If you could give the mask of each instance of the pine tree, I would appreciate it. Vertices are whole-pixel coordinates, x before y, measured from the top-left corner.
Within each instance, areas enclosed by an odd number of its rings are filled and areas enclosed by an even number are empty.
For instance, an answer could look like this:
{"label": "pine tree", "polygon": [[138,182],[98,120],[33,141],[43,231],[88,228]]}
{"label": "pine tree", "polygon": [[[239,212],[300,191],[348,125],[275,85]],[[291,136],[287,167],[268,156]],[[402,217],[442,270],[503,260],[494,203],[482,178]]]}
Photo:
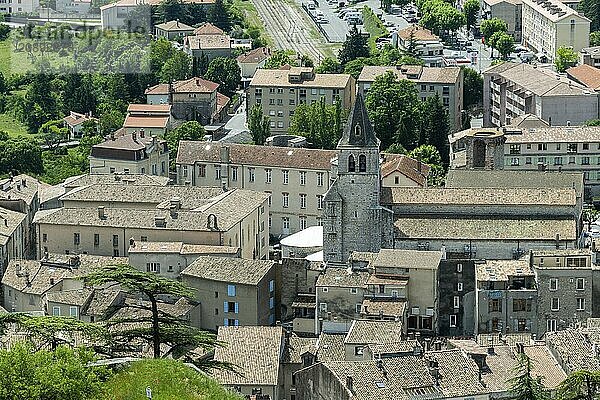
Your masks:
{"label": "pine tree", "polygon": [[516,376],[509,381],[510,385],[510,390],[514,400],[545,400],[549,398],[541,381],[540,377],[532,377],[532,363],[528,356],[524,354],[520,354],[517,360],[518,364],[514,371],[515,371]]}
{"label": "pine tree", "polygon": [[435,96],[429,97],[423,105],[421,135],[420,144],[429,144],[434,146],[439,152],[442,158],[443,163],[447,165],[449,156],[448,143],[448,135],[450,132],[450,128],[448,112],[443,105],[438,93]]}
{"label": "pine tree", "polygon": [[355,24],[349,31],[347,38],[339,52],[338,57],[340,64],[343,66],[350,61],[354,60],[361,57],[369,57],[370,54],[368,44],[368,39],[356,28]]}
{"label": "pine tree", "polygon": [[231,19],[227,8],[223,0],[215,0],[214,5],[210,9],[208,16],[208,20],[213,24],[221,29],[226,32],[229,32],[231,28]]}

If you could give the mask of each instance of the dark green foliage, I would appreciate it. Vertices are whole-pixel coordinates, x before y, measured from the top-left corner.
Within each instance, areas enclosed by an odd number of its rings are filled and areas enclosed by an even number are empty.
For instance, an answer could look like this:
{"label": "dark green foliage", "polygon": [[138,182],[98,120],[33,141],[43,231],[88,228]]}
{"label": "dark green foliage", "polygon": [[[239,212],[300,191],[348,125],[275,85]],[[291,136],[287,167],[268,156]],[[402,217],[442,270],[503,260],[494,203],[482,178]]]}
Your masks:
{"label": "dark green foliage", "polygon": [[94,353],[83,348],[73,349],[61,346],[52,351],[46,350],[34,350],[30,345],[22,344],[17,344],[9,350],[0,350],[0,398],[6,400],[42,399],[47,400],[87,400],[97,398],[102,393],[103,381],[108,375],[107,371],[100,367],[87,367],[88,363],[95,360]]}
{"label": "dark green foliage", "polygon": [[541,381],[541,377],[532,377],[532,362],[526,354],[518,354],[517,361],[518,363],[514,371],[516,376],[510,380],[510,389],[513,400],[545,400],[549,398]]}
{"label": "dark green foliage", "polygon": [[51,151],[55,151],[61,143],[67,139],[68,129],[64,127],[64,124],[62,120],[52,120],[43,124],[38,132],[39,137],[47,150]]}
{"label": "dark green foliage", "polygon": [[560,46],[557,51],[557,55],[555,61],[556,70],[561,73],[566,71],[570,67],[577,65],[578,59],[578,55],[575,51],[568,47]]}
{"label": "dark green foliage", "polygon": [[2,41],[7,40],[10,35],[10,28],[8,25],[4,24],[0,24],[0,41]]}
{"label": "dark green foliage", "polygon": [[186,11],[184,3],[180,0],[162,0],[158,6],[157,11],[158,17],[156,23],[162,23],[177,20],[183,21],[187,19]]}
{"label": "dark green foliage", "polygon": [[369,57],[370,53],[368,43],[368,36],[363,35],[354,25],[350,30],[348,35],[339,52],[338,59],[341,65],[344,66],[351,61],[361,57]]}
{"label": "dark green foliage", "polygon": [[165,61],[159,73],[159,80],[163,83],[169,83],[176,80],[182,80],[189,79],[192,75],[192,60],[190,56],[184,52],[178,50],[173,56]]}
{"label": "dark green foliage", "polygon": [[240,68],[235,59],[222,57],[217,57],[209,63],[207,72],[205,76],[208,80],[219,84],[218,91],[226,96],[231,97],[234,95],[241,81]]}
{"label": "dark green foliage", "polygon": [[387,148],[393,143],[399,143],[406,148],[414,148],[419,143],[419,132],[421,116],[420,109],[421,105],[418,96],[418,91],[414,83],[405,79],[399,80],[393,72],[389,71],[377,77],[369,89],[365,103],[375,130],[381,142],[381,148]]}
{"label": "dark green foliage", "polygon": [[579,370],[570,374],[560,385],[557,392],[557,398],[561,400],[596,400],[600,394],[600,372],[594,371]]}
{"label": "dark green foliage", "polygon": [[467,67],[463,67],[463,109],[467,110],[468,109],[474,106],[482,104],[483,100],[483,79],[482,75],[475,70],[471,68]]}
{"label": "dark green foliage", "polygon": [[248,115],[248,127],[252,136],[254,144],[260,145],[264,144],[266,140],[270,135],[270,118],[263,114],[263,110],[261,104],[256,104],[252,106]]}
{"label": "dark green foliage", "polygon": [[114,340],[127,342],[135,338],[146,340],[152,344],[154,358],[161,358],[161,344],[167,344],[171,346],[171,352],[179,352],[185,349],[200,347],[207,349],[214,347],[216,343],[214,335],[188,326],[183,322],[158,309],[158,298],[164,296],[193,298],[194,290],[177,281],[152,273],[142,272],[128,265],[116,265],[105,267],[91,273],[83,278],[87,284],[96,285],[102,285],[112,283],[119,283],[123,289],[128,291],[132,294],[142,294],[149,302],[151,306],[138,305],[139,309],[147,311],[148,313],[138,312],[136,316],[111,322],[111,325],[115,327],[113,336]]}
{"label": "dark green foliage", "polygon": [[[597,0],[583,0],[577,5],[577,10],[585,15],[585,17],[591,19],[590,28],[590,32],[600,31],[600,2]],[[592,45],[590,42],[590,46],[596,46]]]}
{"label": "dark green foliage", "polygon": [[287,64],[291,66],[297,66],[298,62],[296,54],[293,50],[275,50],[271,55],[265,64],[264,69],[278,69],[282,66]]}
{"label": "dark green foliage", "polygon": [[335,59],[330,57],[325,57],[322,61],[321,63],[315,70],[316,73],[326,73],[333,74],[340,73],[341,71],[341,66],[339,62]]}
{"label": "dark green foliage", "polygon": [[584,123],[585,126],[600,126],[600,119],[592,119],[594,120],[589,120]]}
{"label": "dark green foliage", "polygon": [[343,127],[342,122],[345,118],[345,116],[339,101],[332,105],[326,104],[324,97],[320,101],[312,104],[301,104],[296,109],[290,125],[290,132],[294,134],[305,136],[310,143],[310,148],[330,149],[334,149],[341,136]]}
{"label": "dark green foliage", "polygon": [[463,11],[465,15],[467,29],[469,29],[476,23],[478,13],[480,9],[480,2],[477,0],[466,0],[463,6]]}
{"label": "dark green foliage", "polygon": [[0,140],[0,174],[6,174],[10,172],[17,173],[41,174],[43,172],[42,155],[41,148],[37,142],[23,137],[17,138],[9,138],[5,140]]}
{"label": "dark green foliage", "polygon": [[449,161],[448,136],[450,132],[450,126],[448,112],[442,103],[441,99],[436,92],[435,96],[428,97],[423,104],[422,111],[421,137],[420,144],[428,144],[432,145],[437,149],[441,156],[443,164],[447,165]]}
{"label": "dark green foliage", "polygon": [[215,3],[210,7],[208,15],[208,21],[210,22],[224,31],[228,33],[231,28],[231,20],[230,13],[227,6],[225,5],[224,0],[215,0]]}
{"label": "dark green foliage", "polygon": [[410,151],[407,155],[410,157],[420,161],[430,166],[431,169],[428,178],[428,184],[435,186],[443,186],[445,178],[445,173],[440,154],[434,146],[430,145],[422,145]]}
{"label": "dark green foliage", "polygon": [[499,31],[493,33],[491,37],[486,42],[493,48],[497,49],[504,61],[510,53],[514,51],[515,45],[513,37],[505,32]]}
{"label": "dark green foliage", "polygon": [[589,42],[590,47],[600,46],[600,32],[598,31],[594,32],[591,32],[590,35]]}
{"label": "dark green foliage", "polygon": [[487,41],[494,33],[499,32],[506,32],[508,29],[506,22],[498,18],[491,18],[493,19],[483,20],[480,25],[480,29],[481,33],[486,41],[486,44],[488,44]]}
{"label": "dark green foliage", "polygon": [[416,3],[422,15],[422,17],[419,23],[426,28],[438,35],[443,35],[447,32],[455,31],[466,24],[466,18],[464,14],[456,9],[453,5],[443,0],[418,0]]}

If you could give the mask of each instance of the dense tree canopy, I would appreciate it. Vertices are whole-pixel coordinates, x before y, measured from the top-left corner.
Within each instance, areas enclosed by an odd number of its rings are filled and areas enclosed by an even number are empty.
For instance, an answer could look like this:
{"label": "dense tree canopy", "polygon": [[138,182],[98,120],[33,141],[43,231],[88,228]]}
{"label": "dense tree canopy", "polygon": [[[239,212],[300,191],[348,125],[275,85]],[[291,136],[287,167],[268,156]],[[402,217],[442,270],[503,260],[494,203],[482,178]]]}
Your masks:
{"label": "dense tree canopy", "polygon": [[560,46],[557,51],[557,53],[555,61],[555,65],[558,72],[565,72],[569,68],[573,66],[577,65],[578,60],[579,58],[577,53],[573,49],[564,46]]}
{"label": "dense tree canopy", "polygon": [[259,104],[254,104],[250,110],[248,117],[248,127],[250,131],[254,144],[260,145],[264,144],[266,140],[270,135],[270,118],[263,114],[263,107]]}
{"label": "dense tree canopy", "polygon": [[481,74],[475,70],[471,68],[467,67],[463,67],[463,109],[467,110],[472,107],[482,103],[483,99],[483,78]]}
{"label": "dense tree canopy", "polygon": [[294,113],[290,127],[290,132],[299,135],[305,136],[310,143],[312,148],[334,149],[341,136],[343,126],[344,114],[339,100],[333,105],[327,104],[323,98],[319,102],[308,104],[302,104],[297,107]]}
{"label": "dense tree canopy", "polygon": [[234,95],[241,81],[240,68],[235,59],[222,57],[218,57],[210,61],[206,75],[205,74],[206,79],[219,84],[218,91],[226,96],[231,97]]}
{"label": "dense tree canopy", "polygon": [[347,38],[343,44],[341,49],[339,50],[338,59],[341,65],[344,66],[351,61],[361,57],[369,57],[370,53],[368,43],[368,37],[364,35],[353,25],[349,32]]}

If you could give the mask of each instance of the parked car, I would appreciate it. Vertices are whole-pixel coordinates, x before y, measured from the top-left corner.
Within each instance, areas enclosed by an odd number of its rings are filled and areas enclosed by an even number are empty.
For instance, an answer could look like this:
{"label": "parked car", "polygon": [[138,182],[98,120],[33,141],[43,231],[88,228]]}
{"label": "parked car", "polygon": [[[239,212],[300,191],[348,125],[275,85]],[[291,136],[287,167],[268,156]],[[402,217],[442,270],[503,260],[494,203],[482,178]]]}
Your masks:
{"label": "parked car", "polygon": [[319,17],[321,18],[318,18],[317,22],[322,24],[327,23],[329,22],[327,18],[323,16]]}
{"label": "parked car", "polygon": [[418,23],[418,19],[416,17],[412,16],[413,17],[406,17],[405,19],[407,22],[412,24],[413,23]]}
{"label": "parked car", "polygon": [[310,10],[312,10],[316,9],[316,6],[315,5],[312,1],[307,4],[307,8]]}
{"label": "parked car", "polygon": [[519,52],[518,55],[519,59],[523,62],[529,62],[535,60],[536,57],[535,54],[529,51],[521,51],[523,52]]}
{"label": "parked car", "polygon": [[523,52],[527,52],[530,50],[526,47],[521,45],[516,45],[514,50],[515,51],[513,52],[518,54]]}

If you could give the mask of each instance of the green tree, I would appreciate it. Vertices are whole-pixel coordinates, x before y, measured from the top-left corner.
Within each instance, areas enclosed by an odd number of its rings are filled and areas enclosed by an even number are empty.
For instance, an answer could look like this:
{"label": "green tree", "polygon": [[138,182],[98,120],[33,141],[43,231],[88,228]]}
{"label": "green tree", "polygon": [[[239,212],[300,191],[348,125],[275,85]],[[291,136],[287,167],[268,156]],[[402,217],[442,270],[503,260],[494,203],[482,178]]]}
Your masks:
{"label": "green tree", "polygon": [[361,57],[369,57],[370,53],[368,43],[368,36],[363,35],[353,24],[345,41],[339,51],[338,58],[341,65],[344,66],[351,61]]}
{"label": "green tree", "polygon": [[330,149],[334,149],[342,134],[342,121],[344,114],[340,102],[336,101],[335,105],[328,105],[323,97],[319,102],[308,104],[301,104],[296,109],[290,125],[290,132],[299,135],[305,136],[310,143],[312,148]]}
{"label": "green tree", "polygon": [[528,356],[524,354],[519,354],[517,357],[517,365],[514,370],[515,376],[509,382],[511,395],[514,400],[544,400],[549,397],[546,392],[540,377],[533,378],[532,373],[532,362]]}
{"label": "green tree", "polygon": [[380,140],[382,148],[387,148],[393,143],[398,143],[407,148],[413,148],[418,144],[419,138],[420,116],[420,101],[418,97],[418,91],[414,83],[406,79],[400,80],[391,70],[377,77],[369,89],[365,102],[369,115]]}
{"label": "green tree", "polygon": [[560,46],[557,51],[557,55],[555,61],[555,65],[558,72],[565,72],[569,68],[576,65],[578,61],[578,54],[571,48],[564,46]]}
{"label": "green tree", "polygon": [[397,154],[405,154],[407,153],[406,149],[400,144],[398,143],[394,143],[388,147],[384,152],[386,153]]}
{"label": "green tree", "polygon": [[483,20],[480,25],[480,30],[483,37],[487,45],[487,41],[495,32],[506,32],[508,29],[507,23],[499,18],[493,18],[491,19]]}
{"label": "green tree", "polygon": [[184,20],[186,16],[185,13],[185,6],[181,0],[162,0],[159,4],[157,8],[158,19],[162,22],[166,22],[176,20]]}
{"label": "green tree", "polygon": [[52,351],[43,349],[35,351],[30,345],[22,344],[16,344],[9,350],[0,350],[0,398],[7,400],[40,399],[56,399],[85,400],[97,398],[101,395],[103,387],[103,380],[109,375],[103,367],[91,367],[87,364],[95,360],[93,352],[84,348],[72,349],[61,345]]}
{"label": "green tree", "polygon": [[315,70],[316,73],[322,73],[333,74],[340,73],[341,70],[341,66],[338,60],[334,58],[330,57],[325,57],[322,61],[321,63]]}
{"label": "green tree", "polygon": [[203,140],[206,132],[203,126],[198,121],[187,121],[171,131],[167,133],[165,139],[166,139],[172,163],[171,167],[174,167],[177,155],[179,143],[181,140],[198,141]]}
{"label": "green tree", "polygon": [[468,30],[476,23],[478,13],[480,9],[480,4],[478,0],[466,0],[463,6],[463,11],[465,15],[466,21],[466,26]]}
{"label": "green tree", "polygon": [[501,56],[504,61],[510,53],[514,51],[515,47],[514,40],[512,36],[504,32],[495,32],[489,39],[490,44],[493,48],[497,49]]}
{"label": "green tree", "polygon": [[9,138],[0,142],[0,173],[5,174],[10,172],[17,173],[24,173],[41,174],[43,171],[42,153],[40,145],[36,141],[28,139],[24,137],[17,137],[15,138]]}
{"label": "green tree", "polygon": [[444,165],[448,164],[449,151],[448,146],[448,135],[450,132],[450,126],[448,112],[442,103],[442,101],[437,92],[434,96],[428,97],[423,104],[422,114],[421,137],[420,144],[429,144],[434,146],[440,154]]}
{"label": "green tree", "polygon": [[[600,30],[600,3],[596,0],[582,0],[577,7],[577,11],[581,12],[587,18],[591,19],[590,27],[590,31],[592,32]],[[592,46],[591,42],[589,46]]]}
{"label": "green tree", "polygon": [[183,51],[177,51],[174,55],[165,62],[160,70],[159,77],[160,82],[165,83],[169,83],[176,80],[184,80],[191,77],[192,61],[191,57]]}
{"label": "green tree", "polygon": [[10,35],[10,26],[5,24],[0,24],[0,41],[3,41],[7,39]]}
{"label": "green tree", "polygon": [[474,106],[482,104],[483,100],[483,78],[481,74],[475,70],[471,68],[467,67],[463,67],[463,109],[467,110],[468,109]]}
{"label": "green tree", "polygon": [[[185,349],[200,347],[211,350],[216,344],[214,335],[191,327],[170,315],[159,310],[159,298],[166,296],[192,298],[194,294],[193,290],[180,282],[151,273],[142,272],[128,265],[114,265],[104,267],[89,274],[82,279],[88,284],[101,285],[119,283],[123,289],[128,291],[132,294],[142,294],[151,305],[145,306],[142,302],[137,308],[148,312],[150,316],[145,316],[139,310],[134,316],[113,322],[117,326],[121,326],[121,329],[116,329],[115,335],[117,340],[121,338],[127,341],[135,338],[147,340],[152,344],[154,358],[161,358],[161,344],[171,345],[171,352],[179,352]],[[136,325],[131,328],[131,323]]]}
{"label": "green tree", "polygon": [[208,15],[208,21],[210,22],[224,31],[228,33],[231,28],[230,12],[228,8],[225,4],[223,0],[215,0],[214,4],[210,7]]}
{"label": "green tree", "polygon": [[439,186],[443,185],[445,177],[445,172],[439,151],[433,145],[421,145],[408,153],[408,156],[429,165],[430,169],[428,177],[428,184],[435,186]]}
{"label": "green tree", "polygon": [[298,66],[296,54],[293,50],[275,50],[265,64],[264,69],[278,69],[282,66],[287,64],[291,66]]}
{"label": "green tree", "polygon": [[61,143],[67,139],[68,133],[68,129],[64,126],[64,122],[61,120],[52,120],[43,124],[39,129],[38,134],[46,148],[50,151],[56,151]]}
{"label": "green tree", "polygon": [[218,91],[223,94],[229,97],[233,96],[241,81],[241,75],[240,68],[235,59],[222,57],[218,57],[210,61],[206,75],[205,74],[206,79],[219,84]]}
{"label": "green tree", "polygon": [[110,110],[105,112],[100,116],[98,125],[99,131],[102,136],[105,136],[112,133],[122,127],[125,117],[123,113],[118,110]]}
{"label": "green tree", "polygon": [[561,400],[595,400],[600,393],[600,372],[594,371],[579,370],[569,374],[565,380],[560,385],[557,391],[557,397]]}
{"label": "green tree", "polygon": [[590,34],[589,43],[590,47],[599,46],[600,46],[600,32],[598,31],[594,32],[591,32]]}
{"label": "green tree", "polygon": [[248,127],[250,131],[254,144],[260,145],[264,144],[266,140],[270,135],[270,118],[263,114],[263,110],[261,104],[254,104],[251,108],[248,117]]}

